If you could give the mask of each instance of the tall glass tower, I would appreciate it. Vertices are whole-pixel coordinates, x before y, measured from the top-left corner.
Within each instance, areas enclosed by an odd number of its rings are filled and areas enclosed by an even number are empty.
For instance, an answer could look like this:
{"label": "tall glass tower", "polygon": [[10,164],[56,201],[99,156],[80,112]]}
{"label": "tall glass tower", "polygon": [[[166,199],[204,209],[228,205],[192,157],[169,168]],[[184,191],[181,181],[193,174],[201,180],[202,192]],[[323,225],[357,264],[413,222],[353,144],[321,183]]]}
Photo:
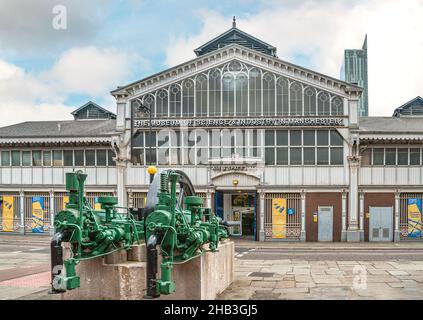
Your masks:
{"label": "tall glass tower", "polygon": [[364,89],[361,97],[359,101],[359,116],[368,116],[368,69],[367,46],[367,36],[366,34],[362,49],[346,49],[344,55],[344,63],[345,81],[359,86]]}

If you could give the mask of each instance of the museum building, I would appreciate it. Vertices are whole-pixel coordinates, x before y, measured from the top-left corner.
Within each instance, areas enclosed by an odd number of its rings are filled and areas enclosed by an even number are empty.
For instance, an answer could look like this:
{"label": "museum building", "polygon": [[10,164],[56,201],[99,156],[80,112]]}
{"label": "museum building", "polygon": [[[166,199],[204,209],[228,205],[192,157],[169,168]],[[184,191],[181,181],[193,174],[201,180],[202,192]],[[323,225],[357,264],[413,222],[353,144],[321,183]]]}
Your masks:
{"label": "museum building", "polygon": [[[219,216],[234,223],[231,232],[234,236],[246,236],[258,241],[395,241],[421,238],[421,202],[423,191],[422,147],[423,101],[419,97],[396,109],[393,117],[358,117],[358,102],[362,88],[281,60],[276,56],[276,48],[238,29],[234,21],[232,28],[195,50],[196,57],[192,60],[128,85],[120,86],[111,93],[117,100],[117,116],[91,102],[74,111],[75,120],[45,124],[33,122],[0,128],[1,165],[0,170],[0,195],[3,199],[2,209],[2,227],[5,232],[34,232],[32,205],[42,197],[44,211],[42,231],[50,232],[54,214],[65,202],[64,173],[78,167],[88,173],[88,195],[95,206],[96,197],[106,194],[117,194],[121,206],[143,207],[150,179],[146,169],[150,165],[156,165],[159,171],[170,168],[182,170],[187,173],[206,206],[212,207]],[[5,199],[14,202],[13,225],[4,219]]]}

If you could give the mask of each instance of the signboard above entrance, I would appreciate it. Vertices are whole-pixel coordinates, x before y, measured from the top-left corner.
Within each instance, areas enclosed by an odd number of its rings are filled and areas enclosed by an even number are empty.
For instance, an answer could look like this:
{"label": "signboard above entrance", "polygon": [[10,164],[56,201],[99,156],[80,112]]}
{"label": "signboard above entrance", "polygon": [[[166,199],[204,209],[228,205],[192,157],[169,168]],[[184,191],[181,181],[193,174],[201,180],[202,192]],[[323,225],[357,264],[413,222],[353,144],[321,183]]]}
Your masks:
{"label": "signboard above entrance", "polygon": [[[158,119],[152,120],[152,127],[158,128],[163,127],[242,127],[258,127],[265,126],[274,127],[272,126],[293,127],[298,126],[333,127],[344,126],[344,118],[328,118],[300,117],[295,118],[254,118],[218,119],[200,119],[196,118],[192,119]],[[135,119],[133,125],[135,129],[144,128],[149,128],[149,119]]]}

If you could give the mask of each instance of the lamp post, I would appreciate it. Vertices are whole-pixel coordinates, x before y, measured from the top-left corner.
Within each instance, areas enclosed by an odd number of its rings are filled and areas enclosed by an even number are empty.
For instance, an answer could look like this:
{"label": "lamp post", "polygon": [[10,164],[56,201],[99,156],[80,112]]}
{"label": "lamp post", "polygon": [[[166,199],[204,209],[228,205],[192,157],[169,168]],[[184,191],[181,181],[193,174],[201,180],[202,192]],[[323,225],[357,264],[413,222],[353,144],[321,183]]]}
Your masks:
{"label": "lamp post", "polygon": [[143,111],[148,113],[149,115],[149,162],[149,166],[147,170],[150,176],[150,184],[151,184],[154,178],[155,173],[157,172],[157,168],[153,165],[151,160],[152,156],[152,145],[151,141],[152,137],[152,113],[151,108],[143,104],[140,98],[135,99],[139,104],[138,108]]}

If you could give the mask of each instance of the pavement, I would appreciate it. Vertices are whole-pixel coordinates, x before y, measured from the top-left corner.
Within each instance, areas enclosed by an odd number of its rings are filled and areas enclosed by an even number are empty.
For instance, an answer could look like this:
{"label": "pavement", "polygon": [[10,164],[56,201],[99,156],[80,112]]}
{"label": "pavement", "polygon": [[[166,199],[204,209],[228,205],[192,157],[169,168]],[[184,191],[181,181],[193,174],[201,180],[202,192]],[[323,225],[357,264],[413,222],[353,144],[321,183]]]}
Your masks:
{"label": "pavement", "polygon": [[[370,299],[423,299],[423,242],[379,243],[332,243],[254,242],[243,239],[234,239],[236,244],[235,265],[235,282],[217,298],[226,300],[237,299]],[[50,236],[6,235],[0,233],[0,300],[9,299],[29,299],[34,300],[43,299],[59,299],[58,295],[48,295],[50,279],[49,267],[50,259]]]}

